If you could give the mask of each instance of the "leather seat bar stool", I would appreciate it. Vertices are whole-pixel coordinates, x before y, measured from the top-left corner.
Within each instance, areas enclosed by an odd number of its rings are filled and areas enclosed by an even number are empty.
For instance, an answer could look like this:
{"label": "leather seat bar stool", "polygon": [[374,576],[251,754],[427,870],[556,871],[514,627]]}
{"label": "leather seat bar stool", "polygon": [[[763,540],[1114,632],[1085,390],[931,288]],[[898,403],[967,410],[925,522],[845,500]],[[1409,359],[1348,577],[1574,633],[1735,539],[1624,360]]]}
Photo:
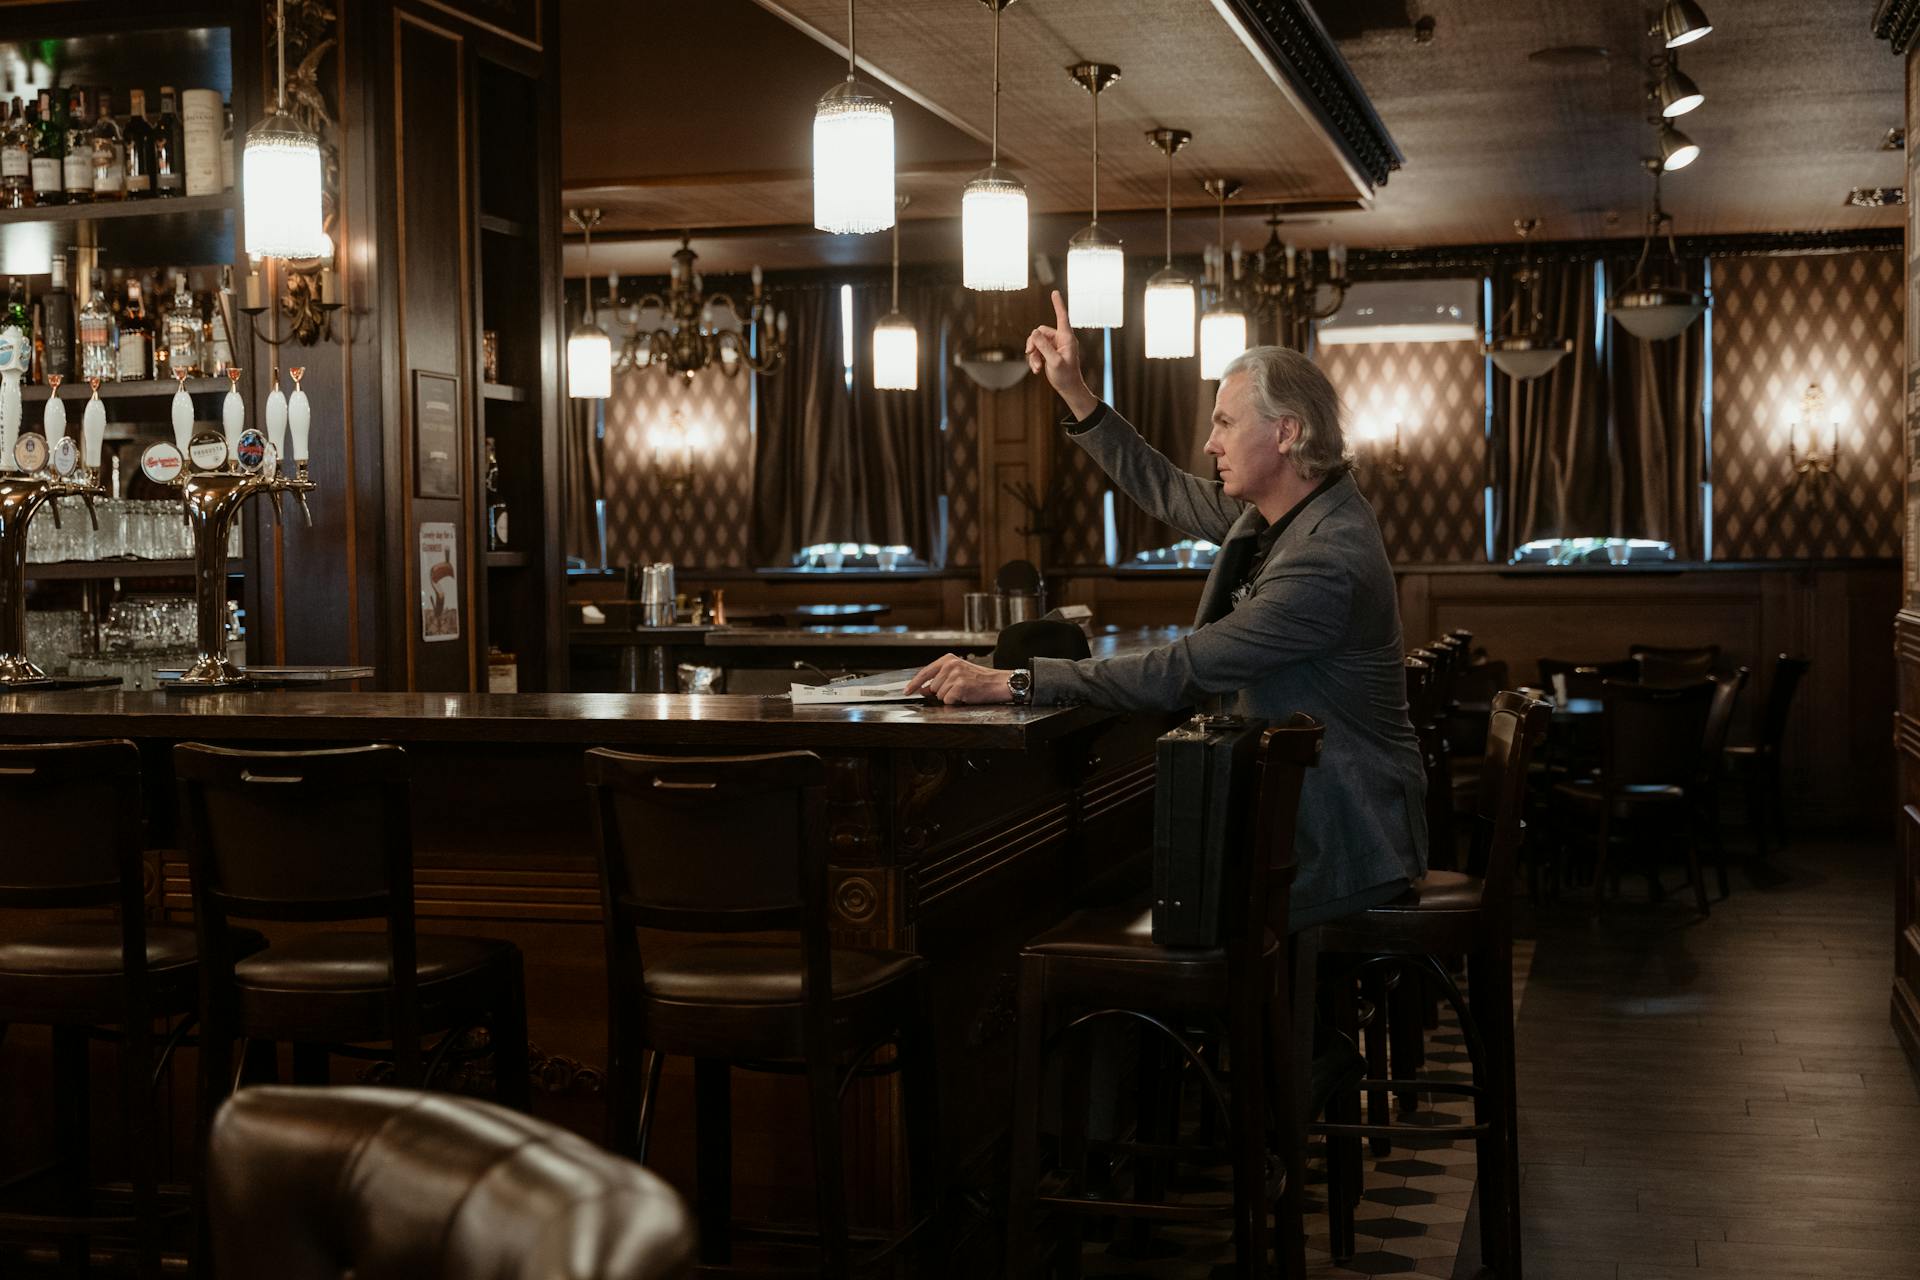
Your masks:
{"label": "leather seat bar stool", "polygon": [[[122,740],[0,747],[0,890],[0,1040],[11,1023],[51,1027],[57,1162],[50,1171],[52,1199],[29,1213],[0,1210],[0,1236],[44,1242],[57,1237],[66,1274],[84,1274],[92,1237],[111,1227],[131,1236],[139,1275],[151,1280],[160,1274],[163,1220],[156,1160],[164,1141],[156,1115],[155,1081],[194,1018],[199,988],[196,941],[189,927],[148,923],[143,885],[141,767],[136,745]],[[116,1038],[120,1045],[120,1120],[133,1196],[129,1215],[93,1218],[94,1180],[89,1164],[89,1040],[98,1037]],[[70,910],[111,910],[111,919],[59,920]],[[6,1188],[24,1198],[38,1179],[27,1177]],[[262,940],[251,934],[235,947],[256,949]]]}
{"label": "leather seat bar stool", "polygon": [[[201,1109],[203,1127],[233,1086],[233,1041],[292,1043],[296,1084],[327,1084],[331,1055],[369,1056],[353,1046],[390,1042],[394,1083],[411,1088],[429,1084],[457,1040],[481,1025],[487,1029],[497,1100],[525,1111],[530,1095],[522,957],[516,945],[492,938],[419,933],[416,928],[407,756],[398,746],[378,745],[295,751],[238,750],[188,743],[173,749],[182,826],[203,963]],[[243,955],[234,947],[234,918],[303,925],[373,924],[374,928],[284,930],[257,954]],[[425,1063],[422,1036],[443,1032],[431,1064]]]}
{"label": "leather seat bar stool", "polygon": [[[1471,849],[1466,872],[1431,871],[1392,902],[1304,930],[1294,938],[1293,992],[1294,1117],[1328,1141],[1328,1205],[1335,1262],[1351,1257],[1354,1246],[1352,1173],[1358,1169],[1357,1143],[1384,1127],[1359,1121],[1358,1098],[1369,1090],[1415,1090],[1472,1098],[1475,1112],[1471,1123],[1424,1125],[1399,1131],[1429,1137],[1472,1137],[1476,1140],[1482,1263],[1504,1280],[1520,1280],[1521,1264],[1513,1043],[1511,906],[1529,759],[1547,733],[1550,705],[1507,690],[1493,698],[1479,797],[1471,823]],[[1325,1122],[1313,1122],[1304,1076],[1313,1051],[1315,989],[1349,990],[1350,974],[1391,965],[1432,982],[1459,1019],[1471,1065],[1471,1083],[1425,1079],[1365,1079],[1329,1100]],[[1454,955],[1466,956],[1467,990],[1464,998],[1443,960]],[[1296,1227],[1288,1245],[1295,1274],[1304,1274],[1306,1242]],[[1330,987],[1319,980],[1323,965],[1344,976]],[[1336,1006],[1333,1021],[1339,1029],[1346,1015]],[[1283,1216],[1290,1227],[1301,1219],[1291,1211]]]}
{"label": "leather seat bar stool", "polygon": [[[730,1071],[736,1067],[804,1075],[808,1095],[821,1258],[818,1273],[836,1277],[898,1258],[923,1238],[937,1202],[937,1092],[927,962],[911,952],[834,945],[830,936],[824,764],[810,751],[733,757],[660,757],[594,749],[584,761],[599,826],[609,1010],[608,1142],[614,1151],[644,1159],[665,1056],[693,1058],[697,1140],[696,1199],[703,1270],[732,1265],[734,1237],[752,1235],[732,1220]],[[853,1077],[897,1071],[903,1084],[911,1221],[882,1239],[865,1236],[857,1258],[848,1217],[841,1119],[843,1097]],[[639,930],[712,936],[648,955]],[[794,935],[789,939],[740,938],[770,932]],[[891,1044],[892,1063],[874,1061]]]}
{"label": "leather seat bar stool", "polygon": [[217,1274],[251,1280],[441,1280],[675,1280],[690,1273],[694,1249],[692,1226],[677,1193],[653,1174],[570,1133],[515,1111],[464,1098],[389,1089],[261,1087],[241,1090],[225,1104],[212,1125],[207,1180]]}
{"label": "leather seat bar stool", "polygon": [[1753,828],[1757,856],[1766,857],[1769,813],[1773,831],[1784,847],[1786,836],[1783,778],[1779,764],[1796,690],[1811,667],[1809,660],[1778,654],[1774,664],[1756,742],[1727,747],[1726,756],[1743,775],[1750,824]]}
{"label": "leather seat bar stool", "polygon": [[[1650,685],[1618,681],[1605,682],[1601,723],[1602,761],[1598,777],[1556,784],[1551,795],[1559,843],[1583,843],[1590,837],[1596,852],[1593,865],[1593,900],[1597,907],[1603,898],[1614,840],[1631,832],[1641,837],[1635,844],[1684,843],[1689,879],[1702,917],[1711,911],[1694,832],[1694,803],[1688,794],[1699,786],[1707,727],[1716,686],[1709,679],[1682,685]],[[1654,894],[1659,894],[1659,865],[1650,857],[1646,866]]]}
{"label": "leather seat bar stool", "polygon": [[[1249,856],[1227,863],[1220,900],[1244,905],[1218,948],[1174,948],[1153,943],[1151,913],[1124,908],[1080,911],[1029,942],[1021,952],[1005,1274],[1019,1280],[1035,1261],[1034,1210],[1042,1207],[1066,1219],[1063,1242],[1042,1252],[1062,1252],[1065,1273],[1076,1274],[1084,1214],[1171,1220],[1222,1215],[1219,1206],[1086,1197],[1086,1027],[1102,1019],[1120,1017],[1159,1031],[1203,1081],[1203,1106],[1217,1107],[1227,1117],[1228,1152],[1163,1143],[1114,1145],[1143,1159],[1217,1163],[1224,1157],[1233,1165],[1236,1275],[1267,1276],[1271,1216],[1283,1188],[1298,1186],[1298,1163],[1284,1147],[1281,1100],[1290,1096],[1287,1065],[1275,1050],[1287,1044],[1284,939],[1294,871],[1294,836],[1304,770],[1318,760],[1323,728],[1304,714],[1261,735]],[[1065,1184],[1042,1193],[1039,1126],[1045,1060],[1049,1046],[1071,1051],[1061,1115],[1060,1154]],[[1224,1041],[1232,1070],[1222,1082],[1186,1030],[1196,1025]]]}

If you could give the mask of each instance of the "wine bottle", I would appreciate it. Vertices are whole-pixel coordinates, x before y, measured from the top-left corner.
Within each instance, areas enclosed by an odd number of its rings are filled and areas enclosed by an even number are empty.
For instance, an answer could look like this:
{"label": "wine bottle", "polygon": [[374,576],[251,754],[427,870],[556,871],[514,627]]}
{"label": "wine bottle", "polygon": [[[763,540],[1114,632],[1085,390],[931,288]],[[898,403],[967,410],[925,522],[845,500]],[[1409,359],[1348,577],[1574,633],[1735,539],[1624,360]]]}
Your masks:
{"label": "wine bottle", "polygon": [[154,181],[156,196],[175,197],[185,194],[185,170],[181,121],[176,111],[176,96],[173,86],[161,86],[160,91],[160,114],[153,123]]}
{"label": "wine bottle", "polygon": [[153,332],[151,323],[144,312],[140,280],[130,277],[126,283],[126,300],[119,328],[115,375],[117,381],[150,380],[153,374]]}
{"label": "wine bottle", "polygon": [[40,298],[42,359],[45,373],[71,380],[73,372],[73,316],[72,299],[67,289],[67,264],[64,254],[56,254],[52,260],[52,274],[50,288]]}
{"label": "wine bottle", "polygon": [[11,109],[0,129],[0,196],[8,208],[22,208],[31,203],[31,151],[21,97],[12,98]]}
{"label": "wine bottle", "polygon": [[110,89],[97,90],[95,116],[90,142],[92,150],[92,192],[95,201],[118,201],[126,198],[126,171],[124,138],[112,111],[112,97]]}
{"label": "wine bottle", "polygon": [[63,161],[65,153],[65,123],[55,105],[55,96],[48,90],[41,90],[38,97],[39,125],[34,142],[31,164],[31,180],[36,202],[42,205],[65,204]]}
{"label": "wine bottle", "polygon": [[222,100],[218,91],[207,89],[188,89],[183,92],[181,102],[185,191],[186,196],[212,195],[220,192],[220,161]]}
{"label": "wine bottle", "polygon": [[145,95],[142,89],[132,89],[130,93],[129,116],[124,130],[125,190],[128,199],[146,199],[154,195],[154,157],[153,129],[145,114]]}
{"label": "wine bottle", "polygon": [[90,100],[85,88],[73,87],[69,94],[69,108],[62,163],[65,197],[68,204],[89,202],[93,199],[92,130],[89,109]]}

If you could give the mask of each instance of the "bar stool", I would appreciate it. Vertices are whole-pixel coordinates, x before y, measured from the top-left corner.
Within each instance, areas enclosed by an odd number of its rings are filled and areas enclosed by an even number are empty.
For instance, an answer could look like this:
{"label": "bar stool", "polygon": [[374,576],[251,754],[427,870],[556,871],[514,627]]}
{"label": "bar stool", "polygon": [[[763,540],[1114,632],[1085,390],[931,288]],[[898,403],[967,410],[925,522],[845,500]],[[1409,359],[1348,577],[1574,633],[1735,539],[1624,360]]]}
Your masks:
{"label": "bar stool", "polygon": [[[833,946],[829,934],[824,764],[810,751],[724,758],[645,756],[600,749],[587,752],[584,769],[599,823],[609,1011],[608,1142],[614,1151],[644,1160],[666,1055],[694,1059],[698,1215],[702,1270],[732,1265],[730,1070],[734,1067],[805,1075],[808,1092],[823,1274],[837,1277],[896,1258],[930,1220],[937,1197],[937,1097],[927,961],[909,952]],[[855,1260],[848,1221],[841,1130],[841,1098],[853,1077],[895,1072],[902,1075],[913,1222]],[[795,933],[796,940],[697,940],[648,960],[639,929],[689,934]],[[887,1044],[897,1049],[892,1064],[870,1064]]]}
{"label": "bar stool", "polygon": [[[50,1171],[61,1212],[0,1213],[0,1234],[15,1238],[58,1238],[65,1274],[84,1274],[92,1235],[103,1227],[131,1228],[139,1275],[150,1280],[160,1275],[160,1228],[156,1154],[163,1141],[156,1115],[153,1081],[194,1018],[199,982],[196,940],[190,927],[147,924],[143,889],[141,772],[138,750],[131,741],[0,746],[0,825],[8,835],[0,856],[0,908],[37,911],[111,907],[116,920],[10,925],[0,935],[0,1039],[11,1023],[49,1026],[52,1034],[56,1162]],[[89,1039],[116,1039],[120,1046],[121,1125],[129,1166],[132,1206],[128,1217],[92,1217],[89,1154]],[[235,950],[245,953],[265,944],[256,933],[234,938]],[[155,1023],[163,1018],[169,1029],[156,1043]]]}
{"label": "bar stool", "polygon": [[[1064,1072],[1073,1089],[1062,1109],[1061,1153],[1068,1185],[1061,1194],[1040,1194],[1039,1121],[1044,1061],[1049,1041],[1059,1043],[1102,1017],[1127,1017],[1160,1032],[1204,1082],[1205,1098],[1228,1118],[1229,1152],[1156,1142],[1116,1145],[1148,1160],[1212,1161],[1230,1157],[1234,1170],[1233,1216],[1239,1276],[1266,1275],[1270,1215],[1278,1193],[1292,1195],[1300,1183],[1299,1160],[1275,1134],[1289,1093],[1287,1064],[1273,1050],[1286,1042],[1284,938],[1295,863],[1294,836],[1303,772],[1317,760],[1324,730],[1308,716],[1296,715],[1286,726],[1269,729],[1261,737],[1250,856],[1229,862],[1220,898],[1245,905],[1221,947],[1168,948],[1153,943],[1151,913],[1128,908],[1080,911],[1028,943],[1021,955],[1005,1274],[1019,1280],[1030,1261],[1032,1212],[1036,1205],[1073,1215],[1065,1246],[1076,1264],[1082,1214],[1173,1220],[1222,1216],[1220,1207],[1085,1197],[1086,1117],[1085,1070]],[[1230,1080],[1222,1082],[1186,1029],[1195,1025],[1224,1040],[1231,1065]],[[1084,1057],[1084,1035],[1071,1042]]]}
{"label": "bar stool", "polygon": [[[1359,1169],[1357,1142],[1399,1126],[1364,1123],[1358,1117],[1358,1099],[1364,1092],[1418,1090],[1473,1098],[1475,1115],[1471,1124],[1423,1125],[1405,1131],[1429,1137],[1475,1137],[1483,1262],[1505,1280],[1517,1280],[1522,1273],[1513,1053],[1511,898],[1529,756],[1547,734],[1550,705],[1503,691],[1493,699],[1468,872],[1432,871],[1391,902],[1295,934],[1293,966],[1294,1114],[1307,1131],[1326,1136],[1328,1148],[1328,1206],[1334,1256],[1338,1261],[1353,1255],[1353,1176]],[[1420,1079],[1365,1079],[1327,1105],[1328,1121],[1313,1124],[1302,1074],[1313,1053],[1313,1004],[1323,964],[1341,966],[1333,991],[1350,990],[1351,976],[1376,967],[1397,967],[1432,981],[1459,1019],[1472,1069],[1472,1084]],[[1294,1266],[1304,1268],[1304,1240],[1297,1213],[1287,1213]],[[1465,954],[1469,990],[1464,999],[1443,960]],[[1338,1004],[1330,1012],[1337,1028],[1352,1016]]]}
{"label": "bar stool", "polygon": [[1759,736],[1754,743],[1726,747],[1726,755],[1743,775],[1750,823],[1753,829],[1757,856],[1765,858],[1767,852],[1767,814],[1770,809],[1773,829],[1784,848],[1786,837],[1783,780],[1780,767],[1781,754],[1796,689],[1810,669],[1810,661],[1782,653],[1776,657],[1761,720]]}
{"label": "bar stool", "polygon": [[[233,1040],[291,1042],[296,1084],[327,1084],[331,1056],[368,1057],[356,1044],[390,1041],[395,1083],[414,1088],[430,1082],[462,1032],[485,1025],[493,1055],[496,1099],[524,1112],[530,1093],[521,953],[512,943],[490,938],[416,933],[407,758],[399,746],[377,745],[301,751],[246,751],[188,743],[174,748],[173,759],[202,960],[201,1131],[233,1087]],[[377,920],[379,930],[290,932],[251,956],[238,951],[230,919],[236,917],[266,921],[337,924]],[[444,1033],[425,1068],[421,1036]]]}
{"label": "bar stool", "polygon": [[227,1101],[215,1121],[209,1145],[208,1191],[217,1273],[241,1278],[356,1276],[368,1280],[439,1277],[497,1280],[667,1280],[688,1274],[694,1251],[692,1226],[677,1194],[656,1176],[556,1126],[476,1100],[398,1090],[347,1088],[246,1088]]}

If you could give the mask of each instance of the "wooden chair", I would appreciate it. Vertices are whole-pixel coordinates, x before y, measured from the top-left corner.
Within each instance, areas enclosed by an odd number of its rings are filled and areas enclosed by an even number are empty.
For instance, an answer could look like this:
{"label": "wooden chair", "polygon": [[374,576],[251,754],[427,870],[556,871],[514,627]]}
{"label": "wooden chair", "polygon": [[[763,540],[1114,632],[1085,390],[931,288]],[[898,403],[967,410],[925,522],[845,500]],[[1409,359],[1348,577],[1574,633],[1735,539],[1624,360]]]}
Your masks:
{"label": "wooden chair", "polygon": [[1780,761],[1795,693],[1811,666],[1808,660],[1781,654],[1776,657],[1756,742],[1726,747],[1726,755],[1743,777],[1749,818],[1754,834],[1757,856],[1767,856],[1767,820],[1769,813],[1783,848],[1786,842],[1784,784]]}
{"label": "wooden chair", "polygon": [[[599,825],[609,1019],[608,1145],[644,1162],[666,1055],[694,1059],[697,1195],[703,1271],[732,1265],[731,1070],[735,1067],[804,1075],[811,1118],[822,1275],[845,1276],[854,1265],[845,1188],[840,1099],[853,1076],[898,1071],[903,1079],[913,1222],[856,1260],[863,1268],[891,1260],[930,1222],[937,1197],[937,1095],[926,960],[909,952],[836,946],[829,935],[828,846],[824,819],[825,765],[810,751],[725,757],[656,757],[598,749],[586,753],[585,769]],[[690,942],[649,958],[641,929],[728,937]],[[873,1067],[871,1057],[889,1044],[898,1048],[894,1063]],[[738,937],[771,932],[790,938]]]}
{"label": "wooden chair", "polygon": [[[1698,785],[1706,728],[1716,685],[1704,679],[1688,686],[1657,686],[1615,681],[1605,682],[1602,719],[1602,769],[1596,778],[1557,783],[1552,794],[1561,843],[1582,841],[1590,833],[1595,847],[1593,896],[1596,906],[1602,899],[1613,839],[1630,831],[1654,843],[1684,842],[1689,876],[1701,915],[1709,914],[1707,891],[1700,866],[1698,841],[1692,837],[1692,790]],[[1658,864],[1649,857],[1647,869],[1652,893],[1660,893]]]}
{"label": "wooden chair", "polygon": [[1622,682],[1639,680],[1640,668],[1637,659],[1594,661],[1542,658],[1537,661],[1540,687],[1551,694],[1558,694],[1553,677],[1558,674],[1565,677],[1566,691],[1569,698],[1599,699],[1604,696],[1604,684],[1609,681]]}
{"label": "wooden chair", "polygon": [[1730,889],[1724,846],[1720,833],[1719,782],[1725,771],[1727,738],[1741,694],[1749,678],[1749,669],[1742,666],[1729,676],[1713,677],[1714,691],[1704,732],[1699,772],[1690,791],[1698,822],[1711,845],[1715,856],[1720,896],[1724,899],[1729,895]]}
{"label": "wooden chair", "polygon": [[[1292,1022],[1295,1102],[1292,1114],[1304,1131],[1289,1151],[1304,1150],[1304,1132],[1321,1133],[1328,1141],[1328,1201],[1333,1257],[1342,1262],[1353,1254],[1359,1141],[1386,1127],[1359,1121],[1358,1097],[1376,1089],[1463,1095],[1475,1101],[1472,1123],[1399,1129],[1429,1137],[1471,1137],[1476,1140],[1482,1263],[1500,1277],[1522,1274],[1513,1041],[1511,905],[1529,758],[1547,733],[1550,704],[1505,691],[1495,697],[1489,719],[1487,761],[1472,822],[1471,852],[1466,872],[1431,871],[1391,903],[1304,930],[1294,938]],[[1460,1021],[1472,1069],[1472,1082],[1366,1078],[1328,1104],[1326,1121],[1314,1124],[1304,1078],[1313,1053],[1313,1004],[1318,990],[1337,993],[1329,1014],[1336,1031],[1351,1019],[1350,1003],[1336,997],[1349,987],[1345,975],[1391,966],[1433,982]],[[1454,955],[1466,955],[1468,986],[1464,999],[1444,961]],[[1290,1241],[1291,1275],[1304,1275],[1304,1238]],[[1331,984],[1320,980],[1323,968],[1341,975]],[[1291,1227],[1300,1220],[1291,1210],[1283,1218]]]}
{"label": "wooden chair", "polygon": [[[1262,735],[1250,856],[1229,865],[1222,900],[1244,905],[1222,946],[1208,949],[1161,947],[1152,941],[1151,912],[1130,908],[1080,911],[1031,941],[1021,955],[1005,1274],[1018,1280],[1029,1270],[1034,1208],[1043,1207],[1067,1217],[1064,1271],[1076,1275],[1084,1214],[1179,1220],[1221,1216],[1218,1205],[1172,1205],[1156,1200],[1086,1196],[1085,1027],[1103,1018],[1125,1018],[1154,1029],[1203,1080],[1203,1101],[1227,1117],[1228,1151],[1175,1146],[1170,1143],[1132,1144],[1136,1158],[1233,1164],[1236,1275],[1265,1276],[1271,1211],[1284,1182],[1285,1214],[1300,1212],[1301,1159],[1284,1120],[1290,1072],[1274,1050],[1285,1045],[1286,931],[1294,862],[1294,833],[1304,770],[1316,762],[1324,730],[1309,718],[1300,715]],[[1078,1050],[1066,1070],[1060,1150],[1066,1185],[1053,1194],[1040,1194],[1039,1123],[1044,1062],[1050,1043]],[[1188,1032],[1195,1026],[1223,1040],[1233,1069],[1223,1082]]]}
{"label": "wooden chair", "polygon": [[1629,648],[1630,657],[1639,664],[1638,679],[1644,683],[1675,684],[1689,683],[1712,676],[1721,661],[1721,647],[1716,644],[1694,647],[1665,647],[1635,644]]}

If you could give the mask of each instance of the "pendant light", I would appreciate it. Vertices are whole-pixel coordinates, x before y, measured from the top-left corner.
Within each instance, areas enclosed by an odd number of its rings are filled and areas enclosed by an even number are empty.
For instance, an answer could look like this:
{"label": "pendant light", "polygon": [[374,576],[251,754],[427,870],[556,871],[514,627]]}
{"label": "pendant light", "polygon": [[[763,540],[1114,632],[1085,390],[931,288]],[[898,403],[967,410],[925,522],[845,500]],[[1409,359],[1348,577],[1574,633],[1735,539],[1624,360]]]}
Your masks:
{"label": "pendant light", "polygon": [[817,103],[813,134],[814,226],[829,233],[868,233],[884,230],[896,223],[894,122],[889,102],[875,89],[856,78],[854,0],[848,0],[848,70],[845,80],[829,89]]}
{"label": "pendant light", "polygon": [[[889,314],[876,323],[871,340],[873,387],[878,390],[917,390],[919,357],[917,329],[911,320],[899,311],[899,218],[896,214],[893,227],[892,268],[892,302]],[[903,195],[897,198],[897,209],[903,211],[910,199]]]}
{"label": "pendant light", "polygon": [[319,139],[286,112],[285,29],[285,0],[279,0],[276,13],[278,76],[275,110],[247,131],[243,155],[242,176],[246,254],[256,258],[314,259],[331,256],[331,247],[323,229],[323,169]]}
{"label": "pendant light", "polygon": [[1124,324],[1125,282],[1124,253],[1120,241],[1103,231],[1099,224],[1099,93],[1119,78],[1120,69],[1113,65],[1087,62],[1067,67],[1068,75],[1088,90],[1093,104],[1093,182],[1090,224],[1070,238],[1067,259],[1069,326],[1076,328],[1118,328]]}
{"label": "pendant light", "polygon": [[1166,202],[1166,265],[1148,280],[1145,292],[1145,318],[1144,353],[1147,358],[1160,359],[1191,358],[1194,354],[1195,298],[1193,281],[1172,265],[1172,216],[1171,197],[1173,156],[1191,140],[1190,131],[1162,128],[1148,131],[1147,137],[1167,157]]}
{"label": "pendant light", "polygon": [[981,0],[993,11],[993,98],[990,166],[975,176],[964,191],[962,203],[963,255],[963,283],[967,289],[982,291],[1017,291],[1028,287],[1028,197],[1023,183],[998,165],[999,56],[1001,11],[1014,0]]}
{"label": "pendant light", "polygon": [[1219,380],[1229,362],[1247,349],[1248,326],[1246,313],[1230,302],[1224,219],[1225,202],[1238,193],[1242,184],[1234,179],[1210,178],[1202,185],[1218,202],[1218,245],[1212,266],[1218,277],[1214,303],[1201,317],[1199,328],[1200,376],[1203,380]]}
{"label": "pendant light", "polygon": [[568,391],[571,398],[604,399],[611,395],[612,350],[609,336],[596,322],[592,299],[592,277],[590,263],[590,245],[591,231],[601,219],[601,210],[593,209],[569,210],[569,218],[582,229],[585,239],[583,250],[583,265],[586,269],[584,310],[581,322],[571,331],[567,347]]}
{"label": "pendant light", "polygon": [[1632,335],[1646,341],[1660,341],[1677,337],[1698,320],[1707,308],[1705,296],[1683,286],[1663,283],[1660,277],[1669,273],[1658,264],[1649,273],[1655,240],[1664,234],[1673,276],[1680,277],[1681,266],[1672,231],[1672,218],[1661,206],[1660,185],[1661,165],[1656,160],[1644,162],[1653,180],[1653,201],[1641,254],[1628,280],[1607,304],[1608,314]]}
{"label": "pendant light", "polygon": [[1508,325],[1508,333],[1494,336],[1482,350],[1498,370],[1517,380],[1524,381],[1543,376],[1559,364],[1572,349],[1572,340],[1550,337],[1545,334],[1542,315],[1534,303],[1533,290],[1535,278],[1526,239],[1538,224],[1538,219],[1522,219],[1514,222],[1522,243],[1522,262],[1515,274],[1513,299],[1504,318]]}
{"label": "pendant light", "polygon": [[1695,0],[1667,0],[1654,26],[1653,34],[1662,40],[1666,48],[1674,49],[1701,39],[1713,30],[1712,24]]}

